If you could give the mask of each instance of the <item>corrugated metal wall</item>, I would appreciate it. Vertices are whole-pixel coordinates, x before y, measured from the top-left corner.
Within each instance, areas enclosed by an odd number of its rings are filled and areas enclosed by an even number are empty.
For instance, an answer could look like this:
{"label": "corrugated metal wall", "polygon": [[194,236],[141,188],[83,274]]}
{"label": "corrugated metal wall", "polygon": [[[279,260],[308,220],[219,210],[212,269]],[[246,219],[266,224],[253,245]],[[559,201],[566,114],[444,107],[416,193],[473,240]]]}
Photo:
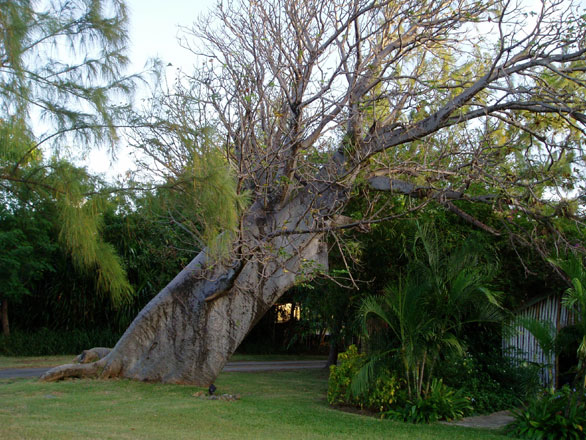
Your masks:
{"label": "corrugated metal wall", "polygon": [[[553,370],[553,377],[557,379],[557,370],[556,359],[552,356],[551,358],[547,358],[537,343],[536,339],[524,327],[516,327],[513,332],[503,339],[503,349],[510,350],[519,362],[523,361],[532,362],[543,365],[549,365]],[[550,322],[558,333],[561,328],[573,323],[573,316],[561,303],[562,294],[558,295],[552,295],[530,304],[518,312],[517,316],[529,317],[538,320]],[[542,383],[546,386],[550,385],[546,367],[541,370]]]}

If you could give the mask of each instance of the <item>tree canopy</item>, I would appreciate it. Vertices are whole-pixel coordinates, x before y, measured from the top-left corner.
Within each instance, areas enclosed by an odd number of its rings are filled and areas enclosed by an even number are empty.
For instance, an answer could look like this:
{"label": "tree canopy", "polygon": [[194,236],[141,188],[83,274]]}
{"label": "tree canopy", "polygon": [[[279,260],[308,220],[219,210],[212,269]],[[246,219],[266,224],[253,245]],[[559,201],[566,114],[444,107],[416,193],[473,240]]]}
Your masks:
{"label": "tree canopy", "polygon": [[[178,127],[187,123],[173,111],[180,104],[185,113],[198,115],[189,121],[213,125],[219,130],[225,157],[237,174],[239,191],[250,191],[253,199],[264,206],[280,207],[303,191],[313,195],[311,217],[305,225],[291,223],[272,234],[333,230],[347,198],[361,188],[372,204],[365,218],[355,219],[354,226],[385,218],[390,208],[376,205],[375,190],[407,195],[414,201],[407,210],[435,201],[477,226],[494,234],[512,233],[525,243],[539,244],[544,228],[551,234],[562,219],[579,220],[582,205],[584,110],[584,17],[576,4],[560,0],[539,2],[540,8],[505,1],[379,2],[362,1],[321,3],[307,0],[291,2],[277,1],[269,2],[226,1],[186,32],[183,42],[200,64],[166,99],[175,100],[167,114]],[[485,224],[462,208],[461,200],[489,205],[500,218],[496,227]],[[514,222],[518,213],[531,219],[524,229]],[[337,201],[323,197],[326,188],[336,188]]]}

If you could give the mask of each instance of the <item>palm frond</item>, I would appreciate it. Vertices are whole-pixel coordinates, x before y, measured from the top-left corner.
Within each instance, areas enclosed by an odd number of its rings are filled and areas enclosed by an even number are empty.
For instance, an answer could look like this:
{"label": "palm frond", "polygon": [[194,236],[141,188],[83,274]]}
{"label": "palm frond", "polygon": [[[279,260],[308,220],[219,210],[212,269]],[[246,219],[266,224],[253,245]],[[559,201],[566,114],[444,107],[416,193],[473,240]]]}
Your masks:
{"label": "palm frond", "polygon": [[394,326],[392,324],[392,318],[381,304],[383,301],[381,298],[373,295],[371,295],[365,298],[364,298],[359,307],[358,316],[359,314],[361,326],[366,334],[367,331],[368,320],[373,316],[381,320],[392,328],[394,329]]}
{"label": "palm frond", "polygon": [[352,395],[357,396],[361,396],[367,393],[369,388],[377,377],[380,370],[385,367],[389,356],[389,352],[385,352],[371,355],[366,363],[361,367],[352,380],[350,388]]}
{"label": "palm frond", "polygon": [[534,337],[546,356],[549,357],[555,353],[555,342],[556,332],[552,323],[548,321],[544,321],[524,316],[520,316],[515,320],[515,325],[525,328]]}

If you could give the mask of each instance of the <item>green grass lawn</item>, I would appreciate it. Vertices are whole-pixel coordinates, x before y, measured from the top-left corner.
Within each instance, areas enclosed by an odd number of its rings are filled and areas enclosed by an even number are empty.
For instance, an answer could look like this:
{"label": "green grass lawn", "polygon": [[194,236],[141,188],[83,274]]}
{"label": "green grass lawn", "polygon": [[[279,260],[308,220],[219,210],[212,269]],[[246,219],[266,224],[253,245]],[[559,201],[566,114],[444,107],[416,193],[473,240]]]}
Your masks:
{"label": "green grass lawn", "polygon": [[436,424],[432,425],[413,425],[343,412],[330,408],[325,399],[327,384],[327,372],[323,370],[295,371],[251,373],[222,373],[217,381],[218,393],[240,394],[242,399],[234,402],[202,400],[192,395],[200,389],[194,387],[143,383],[124,380],[99,381],[73,380],[54,383],[40,383],[32,380],[18,379],[0,381],[0,439],[7,439],[289,439],[450,439],[505,439],[494,432]]}

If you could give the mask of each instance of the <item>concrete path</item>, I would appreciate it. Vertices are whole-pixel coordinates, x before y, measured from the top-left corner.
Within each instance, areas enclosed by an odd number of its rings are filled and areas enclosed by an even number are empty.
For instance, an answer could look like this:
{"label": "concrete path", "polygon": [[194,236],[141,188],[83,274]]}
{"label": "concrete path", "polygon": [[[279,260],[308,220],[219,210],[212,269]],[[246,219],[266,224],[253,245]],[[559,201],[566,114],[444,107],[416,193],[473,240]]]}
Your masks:
{"label": "concrete path", "polygon": [[512,422],[514,418],[509,411],[502,411],[491,414],[479,416],[467,417],[457,421],[447,422],[444,424],[459,426],[475,428],[500,429]]}
{"label": "concrete path", "polygon": [[0,379],[18,378],[35,377],[39,376],[50,368],[42,367],[44,368],[24,368],[6,369],[0,370]]}
{"label": "concrete path", "polygon": [[[256,361],[228,362],[222,371],[229,372],[256,372],[261,371],[284,370],[312,369],[325,368],[327,362],[325,361],[274,361],[270,362]],[[48,368],[15,368],[13,369],[4,369],[0,370],[0,379],[38,377],[50,369]]]}

